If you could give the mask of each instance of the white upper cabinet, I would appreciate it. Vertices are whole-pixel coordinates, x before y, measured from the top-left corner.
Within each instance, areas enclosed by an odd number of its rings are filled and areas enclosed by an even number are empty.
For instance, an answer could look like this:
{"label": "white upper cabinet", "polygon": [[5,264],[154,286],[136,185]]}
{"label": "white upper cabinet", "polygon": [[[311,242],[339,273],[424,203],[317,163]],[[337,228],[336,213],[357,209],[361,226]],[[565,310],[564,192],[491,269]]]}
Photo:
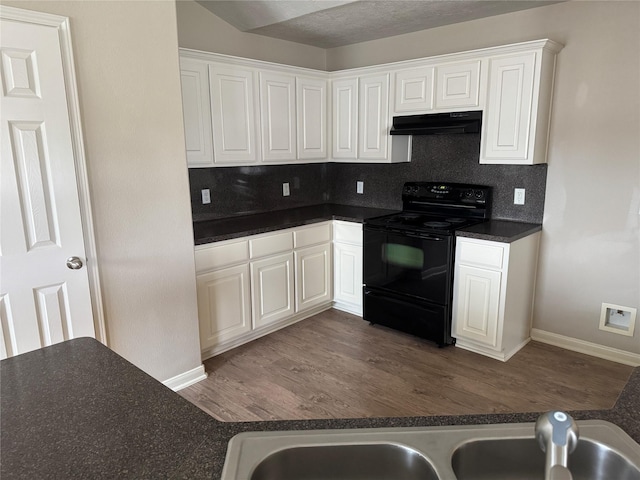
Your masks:
{"label": "white upper cabinet", "polygon": [[187,162],[189,167],[210,167],[214,165],[213,158],[212,131],[209,92],[208,63],[202,61],[185,58],[180,58],[182,96]]}
{"label": "white upper cabinet", "polygon": [[254,163],[259,160],[256,138],[256,130],[255,105],[256,95],[254,78],[255,72],[251,69],[215,63],[209,66],[211,101],[214,147],[214,165],[226,165]]}
{"label": "white upper cabinet", "polygon": [[262,157],[265,162],[289,160],[296,160],[296,114],[295,97],[296,80],[293,75],[281,74],[261,71],[259,75],[260,79],[260,104],[262,151]]}
{"label": "white upper cabinet", "polygon": [[395,77],[395,103],[394,112],[402,113],[407,112],[425,112],[433,109],[434,71],[434,67],[419,67],[396,72]]}
{"label": "white upper cabinet", "polygon": [[464,107],[469,108],[478,107],[480,104],[480,72],[481,60],[474,60],[474,61],[442,65],[436,68],[436,93],[435,108],[439,110],[452,110]]}
{"label": "white upper cabinet", "polygon": [[488,60],[488,84],[487,99],[482,128],[480,162],[484,164],[519,164],[528,165],[546,162],[548,133],[549,127],[556,54],[561,46],[551,42],[537,48],[511,54],[491,56]]}
{"label": "white upper cabinet", "polygon": [[314,160],[327,159],[327,80],[304,77],[296,77],[297,111],[297,159]]}
{"label": "white upper cabinet", "polygon": [[[393,116],[476,110],[483,112],[479,163],[494,164],[533,164],[546,162],[547,146],[556,55],[563,46],[549,40],[534,41],[331,73],[216,54],[181,49],[182,92],[187,152],[189,167],[271,164],[323,161],[380,163],[411,161],[411,135],[389,136]],[[329,81],[331,99],[327,99]]]}
{"label": "white upper cabinet", "polygon": [[347,78],[332,81],[332,107],[333,147],[332,154],[334,159],[357,159],[358,117],[358,78]]}
{"label": "white upper cabinet", "polygon": [[389,85],[389,74],[361,77],[359,87],[359,118],[358,157],[362,159],[385,160],[389,157],[388,146],[390,141],[389,130],[389,103],[388,99]]}

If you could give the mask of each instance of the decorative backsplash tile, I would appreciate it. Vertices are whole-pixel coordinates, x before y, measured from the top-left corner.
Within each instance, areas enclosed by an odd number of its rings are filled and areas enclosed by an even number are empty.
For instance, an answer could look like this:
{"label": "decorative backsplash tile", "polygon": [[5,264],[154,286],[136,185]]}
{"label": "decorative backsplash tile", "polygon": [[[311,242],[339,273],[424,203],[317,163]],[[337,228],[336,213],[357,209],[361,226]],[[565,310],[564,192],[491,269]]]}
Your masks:
{"label": "decorative backsplash tile", "polygon": [[[478,163],[480,134],[414,136],[411,163],[391,164],[336,163],[189,169],[192,209],[195,218],[205,216],[211,218],[249,214],[324,203],[328,203],[396,209],[402,209],[401,190],[405,181],[440,181],[483,184],[494,187],[493,217],[527,222],[540,223],[543,217],[547,170],[547,164],[528,166],[506,165],[482,165]],[[514,188],[526,188],[526,205],[513,205]],[[202,206],[200,190],[208,187],[211,192],[211,204]],[[289,182],[291,195],[286,197],[281,194],[283,182]],[[355,193],[358,180],[364,182],[363,194]]]}

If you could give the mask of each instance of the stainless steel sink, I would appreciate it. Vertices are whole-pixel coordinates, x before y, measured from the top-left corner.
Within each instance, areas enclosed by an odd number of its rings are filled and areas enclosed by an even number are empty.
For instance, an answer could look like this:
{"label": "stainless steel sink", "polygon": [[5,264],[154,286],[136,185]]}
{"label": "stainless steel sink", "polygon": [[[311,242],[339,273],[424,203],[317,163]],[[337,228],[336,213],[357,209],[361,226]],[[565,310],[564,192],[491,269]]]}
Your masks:
{"label": "stainless steel sink", "polygon": [[284,449],[272,454],[259,463],[251,475],[251,480],[339,480],[343,479],[364,480],[394,480],[398,478],[398,472],[402,472],[402,478],[406,480],[438,480],[438,477],[430,464],[423,455],[413,449],[393,444],[333,445],[294,447]]}
{"label": "stainless steel sink", "polygon": [[[440,479],[445,480],[489,479],[494,480],[544,479],[545,456],[534,439],[534,423],[517,424],[435,427],[263,432],[248,432],[237,435],[230,441],[222,476],[222,480],[384,480]],[[569,456],[569,466],[575,480],[640,480],[640,446],[618,427],[608,422],[594,420],[578,422],[580,438],[575,452]]]}
{"label": "stainless steel sink", "polygon": [[[455,450],[452,459],[452,466],[457,479],[462,480],[478,480],[504,478],[519,480],[540,480],[545,466],[545,456],[535,439],[507,439],[505,440],[482,440],[466,442]],[[590,439],[581,439],[575,450],[570,456],[569,469],[574,480],[640,480],[640,472],[637,465],[633,465],[630,459],[604,444]]]}

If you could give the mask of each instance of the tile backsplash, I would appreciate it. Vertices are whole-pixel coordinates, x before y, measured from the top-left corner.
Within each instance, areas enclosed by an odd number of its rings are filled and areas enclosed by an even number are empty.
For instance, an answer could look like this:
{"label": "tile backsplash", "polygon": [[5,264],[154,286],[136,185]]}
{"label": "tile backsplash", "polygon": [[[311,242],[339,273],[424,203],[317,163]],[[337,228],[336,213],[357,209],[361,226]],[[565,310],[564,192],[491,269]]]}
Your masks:
{"label": "tile backsplash", "polygon": [[[332,163],[245,167],[230,167],[189,170],[193,219],[224,217],[326,203],[396,209],[402,209],[401,190],[405,181],[439,181],[482,184],[494,187],[492,217],[497,218],[538,223],[542,222],[547,172],[547,164],[529,166],[507,165],[482,165],[478,163],[480,134],[413,136],[412,162],[397,164]],[[526,192],[525,205],[513,205],[514,188],[524,188]],[[211,190],[211,205],[202,205],[200,191],[203,187]],[[290,183],[291,196],[282,197],[283,182]],[[355,193],[358,180],[364,182],[364,194]]]}

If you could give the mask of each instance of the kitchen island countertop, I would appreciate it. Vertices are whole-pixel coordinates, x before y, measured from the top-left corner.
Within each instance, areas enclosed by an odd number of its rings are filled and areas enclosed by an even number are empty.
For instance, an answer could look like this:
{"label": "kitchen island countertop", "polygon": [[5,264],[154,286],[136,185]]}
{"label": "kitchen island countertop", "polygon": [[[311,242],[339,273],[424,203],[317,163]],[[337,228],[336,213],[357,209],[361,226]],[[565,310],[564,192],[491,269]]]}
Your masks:
{"label": "kitchen island countertop", "polygon": [[[226,453],[227,444],[231,437],[243,431],[257,431],[461,425],[499,423],[533,422],[540,413],[488,414],[477,415],[251,422],[219,422],[95,340],[82,337],[1,361],[0,405],[2,416],[0,451],[0,477],[4,480],[19,478],[180,478],[191,479],[220,477]],[[613,409],[570,412],[576,420],[601,419],[617,424],[636,441],[640,441],[640,369],[636,367]]]}

